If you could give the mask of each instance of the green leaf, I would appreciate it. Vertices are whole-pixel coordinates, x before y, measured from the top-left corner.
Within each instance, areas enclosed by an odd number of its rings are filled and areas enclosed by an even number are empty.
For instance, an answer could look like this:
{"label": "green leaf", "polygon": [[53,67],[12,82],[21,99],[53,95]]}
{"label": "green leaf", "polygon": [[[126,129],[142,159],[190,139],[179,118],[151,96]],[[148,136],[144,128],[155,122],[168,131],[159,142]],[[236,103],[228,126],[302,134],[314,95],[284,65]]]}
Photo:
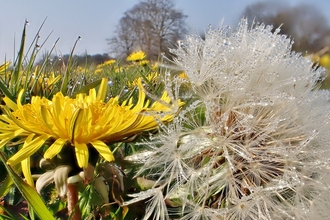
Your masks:
{"label": "green leaf", "polygon": [[63,78],[62,84],[60,90],[63,93],[61,94],[66,94],[67,92],[67,90],[69,82],[69,77],[71,73],[72,66],[73,54],[76,46],[81,37],[79,36],[75,42],[75,43],[72,50],[71,51],[68,61],[65,74]]}
{"label": "green leaf", "polygon": [[3,220],[7,219],[14,220],[13,216],[11,214],[4,206],[0,204],[0,209],[1,209],[8,215],[4,215],[0,214],[0,219],[5,219]]}
{"label": "green leaf", "polygon": [[54,214],[59,212],[67,207],[67,203],[61,200],[57,200],[56,202],[49,204],[48,205],[48,206],[52,211]]}
{"label": "green leaf", "polygon": [[30,220],[30,219],[21,214],[20,213],[21,218],[23,218],[25,220]]}
{"label": "green leaf", "polygon": [[19,84],[18,82],[19,76],[20,71],[22,66],[24,54],[24,50],[26,34],[26,27],[28,23],[26,20],[25,22],[22,34],[21,43],[18,55],[18,59],[15,61],[14,65],[14,69],[12,73],[11,84],[13,86],[14,86],[16,92],[17,92]]}
{"label": "green leaf", "polygon": [[14,102],[16,102],[15,98],[8,89],[7,86],[6,86],[4,81],[0,79],[0,89],[8,98]]}
{"label": "green leaf", "polygon": [[14,183],[14,182],[10,176],[7,176],[5,180],[1,183],[0,190],[0,195],[4,196],[5,195],[7,194],[11,187]]}
{"label": "green leaf", "polygon": [[5,220],[16,220],[14,218],[0,214],[0,219]]}
{"label": "green leaf", "polygon": [[79,94],[80,93],[84,93],[88,94],[89,90],[94,88],[96,87],[101,83],[102,79],[98,79],[100,80],[96,80],[89,84],[83,87],[79,90],[77,91],[75,95]]}
{"label": "green leaf", "polygon": [[36,190],[26,183],[22,178],[17,175],[15,171],[11,167],[6,164],[6,159],[2,152],[0,152],[0,160],[4,163],[9,174],[12,179],[19,190],[23,196],[31,206],[36,214],[41,218],[39,219],[44,219],[55,220],[55,219],[52,214],[47,208],[43,201],[39,195]]}

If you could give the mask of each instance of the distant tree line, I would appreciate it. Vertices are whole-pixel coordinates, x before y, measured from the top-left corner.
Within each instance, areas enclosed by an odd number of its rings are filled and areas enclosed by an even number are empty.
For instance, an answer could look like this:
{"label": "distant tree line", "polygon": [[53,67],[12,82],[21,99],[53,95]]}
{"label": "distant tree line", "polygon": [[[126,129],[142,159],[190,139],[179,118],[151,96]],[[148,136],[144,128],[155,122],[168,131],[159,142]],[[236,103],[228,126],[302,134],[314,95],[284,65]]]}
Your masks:
{"label": "distant tree line", "polygon": [[247,18],[250,24],[258,22],[273,25],[275,29],[280,27],[281,31],[280,33],[284,34],[292,38],[294,42],[293,46],[293,50],[303,52],[308,52],[310,53],[319,51],[326,46],[330,46],[330,28],[324,15],[316,8],[313,5],[301,4],[295,6],[291,6],[282,2],[268,1],[248,5],[242,13],[242,17]]}
{"label": "distant tree line", "polygon": [[[87,54],[83,55],[73,55],[72,59],[75,65],[83,67],[86,65],[88,66],[92,64],[98,65],[99,64],[103,63],[108,60],[113,59],[109,54],[105,53],[101,54],[97,54],[91,55]],[[70,56],[69,54],[66,54],[61,56],[55,55],[54,55],[47,59],[48,64],[53,65],[57,65],[61,66],[63,63],[66,64],[67,64]],[[36,64],[38,65],[42,64],[45,61],[46,57],[42,57]]]}
{"label": "distant tree line", "polygon": [[187,16],[183,14],[180,10],[175,9],[174,4],[171,0],[145,0],[137,4],[131,9],[125,12],[124,15],[120,20],[116,28],[115,35],[114,37],[107,39],[110,49],[110,53],[120,58],[126,57],[134,51],[141,50],[145,52],[150,60],[157,60],[160,54],[169,54],[169,47],[175,45],[179,39],[181,39],[186,32],[186,27],[185,20]]}
{"label": "distant tree line", "polygon": [[[182,39],[187,32],[185,19],[188,17],[180,10],[176,9],[172,0],[142,0],[130,9],[126,11],[116,27],[113,37],[106,39],[109,46],[109,54],[81,55],[83,56],[74,55],[73,59],[77,65],[82,66],[89,64],[100,64],[107,60],[114,58],[124,61],[127,56],[135,51],[141,50],[145,52],[149,60],[155,60],[159,59],[160,54],[164,54],[168,57],[172,57],[168,48],[176,46],[178,40]],[[251,26],[257,23],[264,23],[267,25],[273,25],[274,30],[280,26],[281,32],[294,40],[293,50],[301,52],[315,53],[330,45],[330,28],[324,15],[316,8],[312,5],[302,4],[291,6],[282,2],[266,1],[247,5],[240,17],[247,18]],[[63,55],[63,57],[55,56],[51,58],[55,61],[67,62],[69,55]]]}

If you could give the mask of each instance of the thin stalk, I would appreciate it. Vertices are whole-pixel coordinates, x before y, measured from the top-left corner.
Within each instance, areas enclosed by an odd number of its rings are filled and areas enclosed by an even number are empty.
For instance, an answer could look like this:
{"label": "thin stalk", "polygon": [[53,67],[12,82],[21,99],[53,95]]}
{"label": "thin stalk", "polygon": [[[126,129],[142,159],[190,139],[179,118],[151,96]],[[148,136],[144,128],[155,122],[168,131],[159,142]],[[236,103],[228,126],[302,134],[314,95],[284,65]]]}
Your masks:
{"label": "thin stalk", "polygon": [[71,73],[72,64],[73,54],[78,42],[79,41],[81,37],[79,36],[75,42],[72,50],[71,51],[68,61],[68,63],[66,69],[65,76],[63,77],[62,86],[61,84],[61,89],[60,89],[62,93],[62,94],[66,94],[67,92],[69,81],[69,77]]}
{"label": "thin stalk", "polygon": [[67,199],[68,205],[67,205],[69,217],[71,215],[70,220],[82,220],[81,216],[81,212],[78,203],[78,192],[77,188],[75,184],[68,184],[67,187]]}

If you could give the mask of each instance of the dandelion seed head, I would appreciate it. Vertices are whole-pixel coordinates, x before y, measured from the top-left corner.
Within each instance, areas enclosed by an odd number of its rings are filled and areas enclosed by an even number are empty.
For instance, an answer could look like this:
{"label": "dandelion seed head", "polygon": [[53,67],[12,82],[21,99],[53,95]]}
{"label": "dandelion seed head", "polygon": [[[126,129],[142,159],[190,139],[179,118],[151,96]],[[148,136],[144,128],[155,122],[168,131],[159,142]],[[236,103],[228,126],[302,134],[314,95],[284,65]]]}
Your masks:
{"label": "dandelion seed head", "polygon": [[[214,30],[210,29],[206,32],[204,40],[194,35],[187,36],[176,49],[170,50],[177,56],[176,62],[186,73],[190,81],[193,95],[198,101],[193,102],[178,115],[178,119],[161,131],[153,141],[147,143],[155,151],[138,173],[145,174],[146,178],[153,178],[164,183],[164,198],[181,203],[181,208],[176,211],[184,219],[322,219],[330,215],[329,205],[330,199],[329,183],[330,177],[329,171],[330,115],[330,92],[318,91],[318,82],[323,76],[323,69],[314,69],[311,62],[291,50],[292,42],[288,37],[279,34],[280,30],[262,24],[249,28],[244,18],[236,29],[221,27]],[[195,116],[202,108],[204,117],[198,121]],[[152,170],[157,172],[145,172]]]}

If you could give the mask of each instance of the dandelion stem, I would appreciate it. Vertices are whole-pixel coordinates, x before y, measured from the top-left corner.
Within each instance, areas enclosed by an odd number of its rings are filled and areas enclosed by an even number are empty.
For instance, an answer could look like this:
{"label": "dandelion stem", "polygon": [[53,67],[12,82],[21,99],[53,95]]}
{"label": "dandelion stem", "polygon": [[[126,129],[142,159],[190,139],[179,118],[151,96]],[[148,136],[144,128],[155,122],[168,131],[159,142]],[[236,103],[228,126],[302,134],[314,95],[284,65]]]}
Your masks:
{"label": "dandelion stem", "polygon": [[78,192],[75,184],[68,184],[67,187],[68,187],[67,196],[68,208],[68,212],[69,216],[71,216],[70,220],[81,220],[81,212],[78,205]]}

